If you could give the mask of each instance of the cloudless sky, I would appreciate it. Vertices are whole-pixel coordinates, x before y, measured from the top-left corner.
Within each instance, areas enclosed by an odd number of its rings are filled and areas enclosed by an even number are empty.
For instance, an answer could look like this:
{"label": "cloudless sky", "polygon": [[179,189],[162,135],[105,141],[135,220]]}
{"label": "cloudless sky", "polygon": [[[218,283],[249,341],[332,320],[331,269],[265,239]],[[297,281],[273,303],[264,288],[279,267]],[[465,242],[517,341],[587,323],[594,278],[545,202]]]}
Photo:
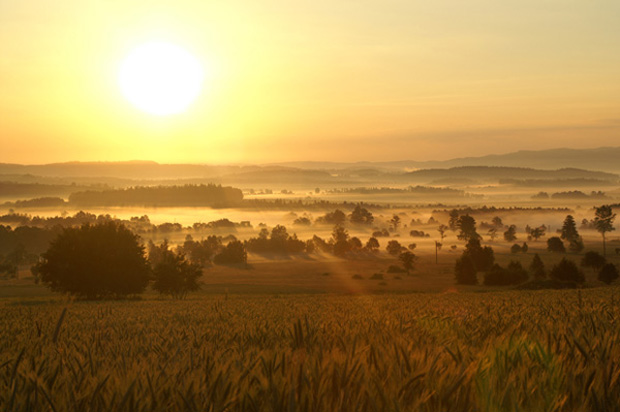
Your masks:
{"label": "cloudless sky", "polygon": [[[429,160],[542,148],[616,146],[620,144],[620,6],[619,0],[382,0],[314,0],[310,1],[242,0],[211,1],[193,0],[154,1],[86,0],[0,0],[0,162],[31,163],[140,159],[164,162],[263,162],[297,160]],[[204,91],[186,113],[160,117],[140,112],[123,98],[116,79],[119,64],[132,48],[153,40],[170,41],[188,50],[209,69]]]}

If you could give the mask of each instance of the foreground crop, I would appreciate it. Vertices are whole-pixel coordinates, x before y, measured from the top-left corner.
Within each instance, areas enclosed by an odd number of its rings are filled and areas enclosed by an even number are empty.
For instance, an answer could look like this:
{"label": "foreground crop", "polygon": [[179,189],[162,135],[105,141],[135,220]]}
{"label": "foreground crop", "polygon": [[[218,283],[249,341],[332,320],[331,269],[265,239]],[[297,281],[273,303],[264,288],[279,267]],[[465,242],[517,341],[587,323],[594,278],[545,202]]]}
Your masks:
{"label": "foreground crop", "polygon": [[191,301],[150,301],[87,303],[45,303],[27,306],[11,301],[2,302],[0,322],[0,409],[8,411],[46,410],[63,411],[275,411],[286,410],[319,411],[407,410],[416,411],[518,411],[619,411],[620,389],[620,313],[610,288],[584,291],[522,292],[361,296],[275,296],[201,297]]}

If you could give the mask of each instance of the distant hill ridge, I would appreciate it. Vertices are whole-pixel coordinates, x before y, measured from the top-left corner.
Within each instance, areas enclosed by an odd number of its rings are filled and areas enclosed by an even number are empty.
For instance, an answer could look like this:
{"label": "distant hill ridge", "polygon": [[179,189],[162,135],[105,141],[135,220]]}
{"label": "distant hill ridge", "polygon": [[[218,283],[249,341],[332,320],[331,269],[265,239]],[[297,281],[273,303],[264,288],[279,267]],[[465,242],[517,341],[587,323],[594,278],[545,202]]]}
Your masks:
{"label": "distant hill ridge", "polygon": [[[316,178],[326,179],[332,174],[370,177],[376,174],[409,172],[416,169],[448,169],[458,167],[485,167],[514,168],[513,172],[522,171],[526,169],[536,169],[540,171],[553,171],[557,174],[556,178],[596,178],[609,179],[609,176],[596,176],[594,171],[620,173],[620,147],[604,147],[593,149],[555,149],[536,151],[520,151],[512,153],[460,158],[442,161],[416,161],[410,160],[386,162],[286,162],[258,165],[162,164],[150,161],[102,162],[72,162],[35,165],[27,165],[0,163],[0,181],[9,181],[1,175],[31,175],[51,177],[104,177],[131,179],[159,179],[237,177],[273,177],[279,173]],[[488,169],[480,171],[488,173]]]}

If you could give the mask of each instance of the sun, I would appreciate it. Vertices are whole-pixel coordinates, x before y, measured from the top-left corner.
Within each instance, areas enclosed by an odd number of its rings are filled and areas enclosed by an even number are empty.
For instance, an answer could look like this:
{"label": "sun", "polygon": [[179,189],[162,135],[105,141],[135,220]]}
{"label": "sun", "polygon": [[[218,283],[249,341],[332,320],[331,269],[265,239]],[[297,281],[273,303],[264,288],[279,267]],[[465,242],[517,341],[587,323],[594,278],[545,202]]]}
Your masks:
{"label": "sun", "polygon": [[204,78],[204,70],[199,60],[181,47],[167,42],[150,42],[135,48],[121,63],[118,75],[119,86],[126,99],[139,109],[154,115],[169,115],[184,112],[198,96],[202,90]]}

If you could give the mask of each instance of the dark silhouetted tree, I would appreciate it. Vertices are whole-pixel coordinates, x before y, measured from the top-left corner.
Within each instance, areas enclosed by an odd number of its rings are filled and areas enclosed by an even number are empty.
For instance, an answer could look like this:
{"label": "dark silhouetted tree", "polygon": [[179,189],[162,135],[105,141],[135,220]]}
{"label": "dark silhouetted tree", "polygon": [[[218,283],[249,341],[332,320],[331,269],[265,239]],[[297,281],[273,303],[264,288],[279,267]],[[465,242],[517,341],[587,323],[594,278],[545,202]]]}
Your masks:
{"label": "dark silhouetted tree", "polygon": [[609,285],[613,282],[618,279],[619,275],[619,271],[615,265],[611,263],[606,263],[608,264],[603,265],[598,274],[598,280],[605,283]]}
{"label": "dark silhouetted tree", "polygon": [[357,205],[350,216],[351,223],[358,224],[372,224],[374,220],[372,213],[365,208],[361,207],[361,205]]}
{"label": "dark silhouetted tree", "polygon": [[247,265],[247,253],[244,245],[241,241],[237,240],[233,240],[226,245],[221,252],[214,257],[214,263],[222,265],[235,264],[242,264]]}
{"label": "dark silhouetted tree", "polygon": [[516,240],[517,239],[516,234],[516,226],[514,225],[510,225],[506,231],[504,233],[504,237],[505,241],[510,242],[512,242]]}
{"label": "dark silhouetted tree", "polygon": [[148,284],[150,271],[143,246],[139,242],[139,237],[121,224],[113,222],[107,222],[99,224],[83,226],[79,228],[67,228],[50,244],[49,248],[43,255],[38,268],[42,282],[55,291],[68,293],[90,299],[105,297],[122,296],[141,293]]}
{"label": "dark silhouetted tree", "polygon": [[606,258],[602,255],[595,251],[587,251],[584,255],[580,263],[581,267],[588,267],[592,269],[595,273],[599,271],[606,262]]}
{"label": "dark silhouetted tree", "polygon": [[528,278],[527,271],[522,266],[520,262],[515,261],[511,261],[506,269],[495,263],[484,275],[484,284],[497,286],[514,285],[525,282]]}
{"label": "dark silhouetted tree", "polygon": [[569,244],[569,251],[572,253],[579,253],[584,250],[584,245],[583,241],[581,237],[578,237],[578,238],[571,240]]}
{"label": "dark silhouetted tree", "polygon": [[458,239],[468,241],[471,239],[479,239],[480,237],[476,230],[476,222],[474,218],[468,215],[464,215],[459,217],[457,224],[459,231],[458,236],[457,234]]}
{"label": "dark silhouetted tree", "polygon": [[202,274],[202,270],[200,265],[195,263],[189,263],[182,254],[177,254],[169,250],[163,254],[163,258],[153,267],[153,289],[161,294],[167,294],[177,299],[184,299],[188,293],[199,289],[199,285],[198,280]]}
{"label": "dark silhouetted tree", "polygon": [[582,283],[585,281],[585,277],[583,273],[572,260],[564,258],[550,270],[550,277],[553,279],[564,282],[569,282]]}
{"label": "dark silhouetted tree", "polygon": [[352,237],[349,239],[349,243],[351,250],[360,250],[362,247],[363,246],[361,240],[357,237]]}
{"label": "dark silhouetted tree", "polygon": [[567,215],[563,223],[561,230],[561,239],[571,242],[580,238],[574,217],[571,215]]}
{"label": "dark silhouetted tree", "polygon": [[378,241],[375,237],[370,237],[365,246],[369,251],[377,251],[380,247],[380,245]]}
{"label": "dark silhouetted tree", "polygon": [[595,211],[595,217],[593,222],[596,229],[602,235],[603,239],[603,256],[606,256],[606,233],[615,230],[613,223],[615,219],[616,215],[612,210],[611,206],[607,205],[602,205],[604,206],[597,207]]}
{"label": "dark silhouetted tree", "polygon": [[560,238],[558,237],[552,237],[547,240],[547,250],[551,252],[560,253],[565,253],[566,251],[564,244]]}
{"label": "dark silhouetted tree", "polygon": [[536,241],[540,238],[545,236],[546,228],[543,224],[541,226],[531,229],[529,233],[530,238]]}
{"label": "dark silhouetted tree", "polygon": [[471,259],[467,256],[463,256],[456,260],[455,267],[455,274],[456,282],[459,284],[474,285],[478,283],[477,278],[477,272],[474,264]]}
{"label": "dark silhouetted tree", "polygon": [[496,229],[495,227],[488,230],[487,234],[492,242],[497,238],[497,227]]}
{"label": "dark silhouetted tree", "polygon": [[476,271],[485,271],[490,269],[493,264],[495,259],[494,252],[492,248],[488,246],[482,247],[480,243],[480,240],[476,238],[473,238],[469,240],[463,253],[463,257],[469,257],[473,263],[475,267]]}
{"label": "dark silhouetted tree", "polygon": [[395,256],[399,255],[404,248],[403,247],[399,242],[395,240],[390,240],[392,241],[389,241],[386,247],[387,252],[391,255]]}
{"label": "dark silhouetted tree", "polygon": [[400,227],[401,220],[399,216],[395,214],[394,214],[392,218],[390,219],[390,223],[394,230],[394,231],[398,230],[399,225]]}
{"label": "dark silhouetted tree", "polygon": [[442,224],[438,227],[437,231],[439,232],[441,241],[439,242],[443,243],[443,241],[446,236],[446,231],[450,228],[447,226]]}
{"label": "dark silhouetted tree", "polygon": [[544,279],[546,275],[545,266],[543,262],[538,254],[535,254],[529,267],[530,272],[535,279],[540,280],[540,279]]}
{"label": "dark silhouetted tree", "polygon": [[453,210],[449,212],[449,221],[448,225],[449,227],[452,231],[456,231],[458,228],[459,213],[458,210],[454,209]]}
{"label": "dark silhouetted tree", "polygon": [[415,261],[416,259],[416,255],[411,252],[407,251],[406,252],[402,252],[399,256],[399,260],[402,262],[403,266],[407,272],[407,275],[411,274],[410,273],[414,268]]}

